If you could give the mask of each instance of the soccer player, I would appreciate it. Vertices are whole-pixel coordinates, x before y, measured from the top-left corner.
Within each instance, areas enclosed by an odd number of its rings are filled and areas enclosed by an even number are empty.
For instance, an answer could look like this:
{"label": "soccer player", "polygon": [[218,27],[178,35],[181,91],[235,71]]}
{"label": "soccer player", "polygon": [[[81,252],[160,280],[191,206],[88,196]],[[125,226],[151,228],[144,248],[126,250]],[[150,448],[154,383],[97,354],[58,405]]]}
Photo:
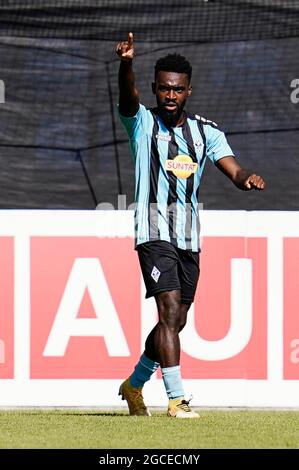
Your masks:
{"label": "soccer player", "polygon": [[192,91],[191,82],[192,67],[184,57],[178,54],[170,54],[158,60],[155,66],[155,75],[152,90],[156,97],[157,108],[147,109],[140,103],[133,70],[134,49],[133,34],[129,32],[128,41],[117,43],[116,52],[120,60],[119,75],[119,116],[128,134],[131,150],[134,158],[136,179],[135,190],[135,243],[147,291],[145,297],[155,296],[159,320],[147,338],[144,351],[132,374],[120,385],[119,394],[127,401],[130,415],[151,416],[142,397],[142,387],[160,365],[167,395],[169,399],[168,415],[177,418],[198,418],[198,414],[190,408],[189,401],[185,399],[180,370],[180,347],[179,332],[184,328],[188,310],[194,298],[199,275],[199,230],[197,201],[201,175],[207,157],[241,190],[263,190],[265,186],[263,178],[240,167],[223,133],[218,129],[216,124],[197,115],[187,113],[183,108]]}

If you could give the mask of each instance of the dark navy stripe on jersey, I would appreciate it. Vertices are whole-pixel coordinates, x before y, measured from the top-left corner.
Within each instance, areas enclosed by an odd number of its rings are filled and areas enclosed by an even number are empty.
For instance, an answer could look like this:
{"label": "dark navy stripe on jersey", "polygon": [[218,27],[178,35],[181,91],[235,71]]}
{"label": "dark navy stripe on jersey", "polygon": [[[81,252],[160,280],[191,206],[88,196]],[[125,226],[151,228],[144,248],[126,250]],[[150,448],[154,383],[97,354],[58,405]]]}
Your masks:
{"label": "dark navy stripe on jersey", "polygon": [[[169,182],[169,187],[167,203],[168,209],[167,213],[168,215],[168,220],[169,234],[171,243],[177,246],[177,235],[176,231],[177,217],[177,204],[176,206],[178,196],[177,193],[177,178],[172,172],[168,172]],[[174,133],[172,128],[168,128],[171,139],[168,146],[168,159],[174,159],[178,154],[178,145],[175,139]]]}
{"label": "dark navy stripe on jersey", "polygon": [[202,157],[199,163],[199,164],[200,169],[203,165],[205,161],[206,155],[206,138],[203,127],[202,123],[198,120],[197,121],[197,125],[200,132],[201,136],[202,137],[204,146],[203,153]]}

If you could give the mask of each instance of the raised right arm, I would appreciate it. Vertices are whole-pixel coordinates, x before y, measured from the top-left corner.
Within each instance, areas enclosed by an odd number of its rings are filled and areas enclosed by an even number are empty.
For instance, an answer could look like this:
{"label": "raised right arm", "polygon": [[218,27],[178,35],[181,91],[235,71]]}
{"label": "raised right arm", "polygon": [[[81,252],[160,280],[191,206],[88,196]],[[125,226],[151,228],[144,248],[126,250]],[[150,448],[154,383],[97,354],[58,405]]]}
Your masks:
{"label": "raised right arm", "polygon": [[121,115],[129,117],[136,115],[139,108],[139,94],[135,84],[135,78],[133,70],[134,47],[133,44],[133,33],[130,32],[128,36],[128,41],[118,43],[116,47],[116,52],[121,62],[120,63],[118,79],[119,85],[119,111]]}

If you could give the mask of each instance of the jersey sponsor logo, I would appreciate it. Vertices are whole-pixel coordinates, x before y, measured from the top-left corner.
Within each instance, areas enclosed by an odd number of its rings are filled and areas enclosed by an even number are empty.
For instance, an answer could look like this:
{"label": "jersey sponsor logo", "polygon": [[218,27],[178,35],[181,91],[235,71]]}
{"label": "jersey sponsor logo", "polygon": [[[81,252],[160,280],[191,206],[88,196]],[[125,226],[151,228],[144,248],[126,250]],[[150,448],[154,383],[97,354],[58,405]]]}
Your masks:
{"label": "jersey sponsor logo", "polygon": [[197,172],[198,168],[198,164],[195,162],[193,162],[192,158],[188,155],[178,155],[173,159],[167,159],[165,163],[165,167],[166,171],[170,171],[176,176],[179,178],[184,179],[188,178],[192,174]]}
{"label": "jersey sponsor logo", "polygon": [[171,141],[171,136],[169,135],[161,134],[157,133],[156,136],[156,138],[161,140],[164,141]]}

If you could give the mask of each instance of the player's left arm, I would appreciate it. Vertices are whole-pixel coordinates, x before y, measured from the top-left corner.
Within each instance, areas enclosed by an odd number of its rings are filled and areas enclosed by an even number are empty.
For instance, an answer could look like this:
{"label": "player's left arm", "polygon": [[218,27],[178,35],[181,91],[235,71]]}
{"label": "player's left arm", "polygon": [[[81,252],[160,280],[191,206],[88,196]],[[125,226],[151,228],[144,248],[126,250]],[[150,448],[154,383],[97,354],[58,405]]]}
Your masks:
{"label": "player's left arm", "polygon": [[257,190],[262,190],[265,188],[266,184],[263,178],[256,174],[242,168],[239,164],[234,156],[226,156],[218,160],[216,163],[215,163],[218,169],[224,173],[239,189],[246,191],[254,189]]}

